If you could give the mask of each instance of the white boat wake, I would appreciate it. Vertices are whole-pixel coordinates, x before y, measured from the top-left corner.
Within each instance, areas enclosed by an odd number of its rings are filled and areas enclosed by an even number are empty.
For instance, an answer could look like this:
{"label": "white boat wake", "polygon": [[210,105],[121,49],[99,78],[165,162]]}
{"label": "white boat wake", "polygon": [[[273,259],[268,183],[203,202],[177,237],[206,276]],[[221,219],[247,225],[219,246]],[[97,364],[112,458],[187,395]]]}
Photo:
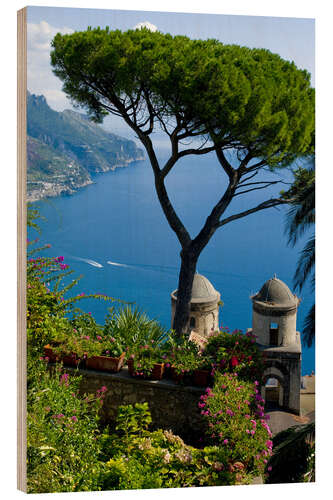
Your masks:
{"label": "white boat wake", "polygon": [[110,261],[107,261],[107,264],[112,265],[117,267],[121,267],[128,268],[134,267],[135,266],[130,266],[126,264],[119,263]]}
{"label": "white boat wake", "polygon": [[87,259],[78,257],[72,257],[73,259],[81,261],[91,265],[98,268],[103,268],[103,265],[91,259]]}

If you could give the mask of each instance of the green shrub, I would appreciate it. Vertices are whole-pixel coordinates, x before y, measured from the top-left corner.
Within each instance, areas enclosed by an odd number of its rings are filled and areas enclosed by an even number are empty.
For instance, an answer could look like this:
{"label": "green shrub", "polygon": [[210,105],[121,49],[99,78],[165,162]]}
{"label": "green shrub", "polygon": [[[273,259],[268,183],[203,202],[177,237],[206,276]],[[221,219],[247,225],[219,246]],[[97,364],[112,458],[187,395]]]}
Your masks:
{"label": "green shrub", "polygon": [[175,435],[171,431],[161,430],[150,432],[146,429],[150,421],[150,416],[147,405],[120,407],[116,429],[119,433],[103,436],[103,446],[102,455],[106,465],[103,474],[102,490],[108,490],[150,488],[167,488],[235,484],[239,482],[247,482],[248,478],[245,474],[240,478],[238,469],[230,469],[228,461],[228,451],[225,447],[212,446],[199,449],[186,445],[180,437]]}
{"label": "green shrub", "polygon": [[28,382],[27,445],[27,462],[28,492],[33,493],[87,491],[99,489],[99,478],[101,465],[98,459],[100,448],[100,442],[98,424],[98,412],[103,400],[105,388],[101,388],[96,395],[85,397],[79,396],[78,392],[80,377],[71,377],[58,368],[51,372],[45,368],[45,362],[34,362],[29,365]]}

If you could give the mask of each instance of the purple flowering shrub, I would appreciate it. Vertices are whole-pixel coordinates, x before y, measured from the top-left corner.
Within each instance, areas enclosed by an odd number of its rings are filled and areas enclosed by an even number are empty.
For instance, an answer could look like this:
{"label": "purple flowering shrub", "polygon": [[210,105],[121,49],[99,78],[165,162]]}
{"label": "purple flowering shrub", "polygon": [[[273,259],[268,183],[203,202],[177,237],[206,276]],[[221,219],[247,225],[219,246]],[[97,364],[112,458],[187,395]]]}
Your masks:
{"label": "purple flowering shrub", "polygon": [[[68,265],[64,263],[64,257],[34,257],[34,255],[50,247],[50,244],[37,248],[28,251],[27,272],[27,332],[28,346],[30,354],[40,355],[44,345],[55,341],[60,342],[77,333],[84,332],[84,334],[95,338],[101,332],[101,328],[89,314],[80,310],[76,305],[80,301],[87,298],[93,298],[113,301],[116,299],[100,294],[94,294],[86,295],[82,293],[66,298],[66,294],[78,283],[79,279],[71,280],[66,286],[65,281],[74,271],[69,269]],[[39,240],[28,241],[29,248]]]}
{"label": "purple flowering shrub", "polygon": [[202,395],[198,404],[200,410],[207,423],[207,436],[211,442],[228,450],[228,460],[230,469],[237,468],[240,481],[243,474],[250,473],[254,475],[262,474],[272,451],[272,435],[267,422],[267,417],[264,413],[264,402],[259,392],[259,381],[251,382],[242,380],[234,373],[216,373],[213,389],[207,388],[206,393]]}
{"label": "purple flowering shrub", "polygon": [[98,459],[100,448],[99,430],[98,425],[99,420],[98,413],[101,407],[106,390],[104,386],[95,393],[85,397],[78,394],[80,377],[69,376],[58,367],[52,371],[46,369],[44,360],[28,364],[28,383],[27,400],[28,404],[27,421],[27,464],[28,492],[33,493],[76,491],[90,491],[99,488],[99,477],[100,463]]}

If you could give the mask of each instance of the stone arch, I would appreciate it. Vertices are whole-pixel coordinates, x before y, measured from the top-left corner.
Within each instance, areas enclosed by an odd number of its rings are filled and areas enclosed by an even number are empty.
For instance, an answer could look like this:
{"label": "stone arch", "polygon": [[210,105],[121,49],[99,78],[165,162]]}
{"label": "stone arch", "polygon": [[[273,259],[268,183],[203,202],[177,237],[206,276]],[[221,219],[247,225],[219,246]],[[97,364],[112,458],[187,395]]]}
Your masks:
{"label": "stone arch", "polygon": [[[272,363],[265,368],[264,373],[262,378],[263,384],[261,388],[261,395],[265,400],[266,390],[265,386],[269,378],[273,378],[277,380],[280,384],[279,393],[279,406],[284,408],[288,408],[289,404],[289,380],[288,373],[285,369],[281,364],[277,362],[278,363]],[[277,367],[276,364],[281,365]]]}

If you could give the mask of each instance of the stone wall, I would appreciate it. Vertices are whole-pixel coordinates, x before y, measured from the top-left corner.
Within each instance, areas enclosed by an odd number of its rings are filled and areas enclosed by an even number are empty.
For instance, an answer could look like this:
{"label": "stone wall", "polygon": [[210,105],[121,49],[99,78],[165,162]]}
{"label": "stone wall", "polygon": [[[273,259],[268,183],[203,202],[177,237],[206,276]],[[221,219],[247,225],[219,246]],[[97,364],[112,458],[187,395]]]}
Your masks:
{"label": "stone wall", "polygon": [[76,373],[82,377],[80,389],[81,393],[94,393],[104,385],[107,389],[102,411],[102,422],[112,424],[115,420],[118,406],[122,405],[148,402],[152,418],[152,428],[171,429],[174,433],[179,435],[190,444],[195,444],[204,431],[204,422],[198,407],[200,395],[204,393],[204,388],[178,385],[169,380],[151,381],[130,377],[125,366],[119,373],[114,374],[89,370],[77,370],[66,368],[66,372]]}

